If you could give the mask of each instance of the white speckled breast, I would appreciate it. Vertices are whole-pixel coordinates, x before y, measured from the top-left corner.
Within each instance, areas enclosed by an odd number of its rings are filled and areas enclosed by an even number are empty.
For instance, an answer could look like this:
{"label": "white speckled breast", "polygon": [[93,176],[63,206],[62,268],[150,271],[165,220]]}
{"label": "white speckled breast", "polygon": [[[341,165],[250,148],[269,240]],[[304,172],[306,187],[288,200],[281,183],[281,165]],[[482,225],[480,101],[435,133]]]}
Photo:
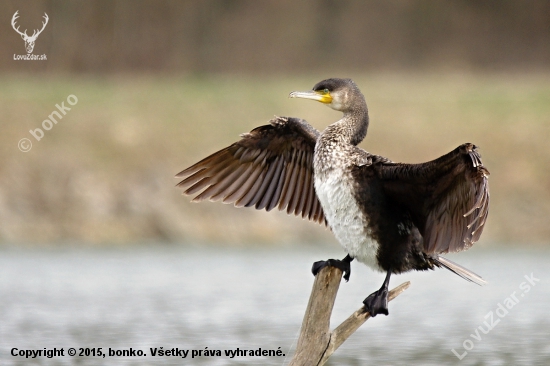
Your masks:
{"label": "white speckled breast", "polygon": [[378,271],[383,271],[377,264],[376,256],[378,245],[370,236],[368,232],[367,219],[357,204],[350,185],[351,174],[345,169],[336,169],[323,172],[325,174],[315,174],[315,186],[316,192],[322,206],[328,222],[336,238],[345,249],[349,255],[361,262]]}

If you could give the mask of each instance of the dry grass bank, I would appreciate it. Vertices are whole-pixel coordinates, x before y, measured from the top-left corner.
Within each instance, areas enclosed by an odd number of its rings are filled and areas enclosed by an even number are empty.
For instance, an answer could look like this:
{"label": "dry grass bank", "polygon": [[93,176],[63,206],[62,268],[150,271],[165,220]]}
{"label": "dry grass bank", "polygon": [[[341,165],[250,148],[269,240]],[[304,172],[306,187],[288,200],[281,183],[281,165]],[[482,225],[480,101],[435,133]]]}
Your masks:
{"label": "dry grass bank", "polygon": [[[339,117],[338,113],[314,102],[287,99],[289,91],[307,89],[325,75],[280,78],[224,77],[125,77],[99,78],[2,76],[0,84],[1,131],[0,138],[0,238],[3,243],[81,241],[103,243],[125,243],[154,240],[219,242],[227,243],[280,242],[333,240],[328,231],[284,214],[259,212],[212,203],[192,204],[175,187],[174,174],[203,156],[235,141],[239,134],[267,121],[275,114],[303,117],[320,130]],[[473,142],[480,146],[485,164],[491,172],[491,211],[483,241],[519,243],[550,242],[550,146],[550,74],[415,74],[351,75],[363,90],[369,104],[371,123],[368,135],[362,146],[371,152],[387,156],[396,161],[418,162],[436,158],[464,142]],[[37,142],[28,130],[39,128],[44,120],[72,93],[79,101]],[[34,145],[28,153],[19,152],[17,145],[20,138],[29,138]]]}

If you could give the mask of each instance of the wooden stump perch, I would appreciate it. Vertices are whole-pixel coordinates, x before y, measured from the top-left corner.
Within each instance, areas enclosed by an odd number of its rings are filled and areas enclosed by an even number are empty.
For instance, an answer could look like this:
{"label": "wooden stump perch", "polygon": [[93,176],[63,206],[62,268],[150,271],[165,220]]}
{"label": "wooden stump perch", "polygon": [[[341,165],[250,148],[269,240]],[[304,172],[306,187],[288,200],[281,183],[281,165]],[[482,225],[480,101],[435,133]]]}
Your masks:
{"label": "wooden stump perch", "polygon": [[[334,330],[330,332],[330,318],[342,276],[342,271],[338,268],[327,266],[320,271],[316,276],[305,315],[303,321],[295,353],[288,366],[314,366],[323,365],[347,338],[352,334],[366,321],[372,316],[362,307],[356,311]],[[410,286],[410,282],[406,282],[389,291],[388,301],[391,301]]]}

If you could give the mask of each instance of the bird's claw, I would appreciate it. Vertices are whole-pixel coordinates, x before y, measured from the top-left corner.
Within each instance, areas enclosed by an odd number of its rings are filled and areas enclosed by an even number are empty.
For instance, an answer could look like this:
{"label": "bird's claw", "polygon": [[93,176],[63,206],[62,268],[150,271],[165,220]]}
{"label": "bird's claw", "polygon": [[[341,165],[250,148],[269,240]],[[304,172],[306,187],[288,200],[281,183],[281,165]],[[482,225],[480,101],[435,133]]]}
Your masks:
{"label": "bird's claw", "polygon": [[345,260],[329,259],[326,261],[318,261],[313,263],[312,270],[313,275],[316,276],[319,271],[326,266],[330,266],[338,268],[343,271],[343,277],[348,283],[350,276],[351,272],[351,268],[350,264],[351,260]]}

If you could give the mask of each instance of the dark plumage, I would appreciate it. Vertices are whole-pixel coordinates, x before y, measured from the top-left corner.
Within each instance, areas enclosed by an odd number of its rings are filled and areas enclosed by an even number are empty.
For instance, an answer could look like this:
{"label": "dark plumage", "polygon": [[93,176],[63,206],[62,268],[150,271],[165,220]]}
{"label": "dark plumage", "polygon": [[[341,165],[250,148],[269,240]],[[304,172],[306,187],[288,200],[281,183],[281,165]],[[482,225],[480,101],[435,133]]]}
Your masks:
{"label": "dark plumage", "polygon": [[351,261],[355,258],[374,269],[388,272],[382,288],[365,299],[365,308],[374,316],[379,313],[387,314],[387,289],[391,273],[400,273],[412,270],[425,270],[443,266],[466,279],[481,284],[485,281],[478,276],[438,254],[466,250],[479,239],[487,217],[489,203],[488,174],[475,145],[466,143],[438,159],[422,164],[395,163],[386,158],[371,154],[356,146],[366,135],[369,122],[368,111],[364,97],[351,79],[328,79],[317,83],[310,92],[294,92],[289,96],[317,100],[343,113],[343,118],[329,126],[321,133],[301,119],[280,117],[241,136],[241,140],[213,154],[179,173],[176,177],[184,179],[177,185],[185,189],[184,194],[196,195],[194,202],[207,199],[270,211],[275,207],[329,226],[349,255],[342,261],[334,260],[316,262],[313,267],[314,274],[326,265],[337,265],[345,271],[345,279],[349,278]]}
{"label": "dark plumage", "polygon": [[213,201],[222,200],[223,203],[233,203],[238,207],[249,207],[253,206],[257,209],[265,209],[269,211],[275,207],[321,223],[325,223],[323,210],[316,196],[313,184],[313,150],[320,133],[301,119],[279,117],[270,121],[269,125],[260,126],[247,133],[241,135],[241,140],[215,153],[177,174],[178,178],[188,177],[176,185],[186,189],[183,193],[191,195],[203,191],[192,200],[196,202],[206,199]]}

